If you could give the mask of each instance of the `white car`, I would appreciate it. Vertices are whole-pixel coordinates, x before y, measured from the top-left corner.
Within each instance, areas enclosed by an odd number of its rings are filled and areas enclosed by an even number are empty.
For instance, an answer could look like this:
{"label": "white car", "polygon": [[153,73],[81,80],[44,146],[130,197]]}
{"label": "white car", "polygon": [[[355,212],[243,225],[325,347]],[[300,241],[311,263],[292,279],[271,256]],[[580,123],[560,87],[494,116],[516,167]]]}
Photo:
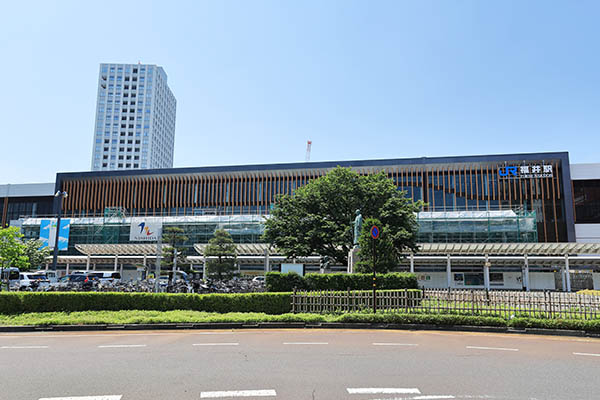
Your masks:
{"label": "white car", "polygon": [[49,286],[49,282],[46,275],[38,273],[20,273],[18,282],[15,285],[17,289],[22,290],[32,289],[37,287],[44,288]]}
{"label": "white car", "polygon": [[264,285],[265,281],[265,276],[257,276],[253,278],[252,281],[258,283],[263,283]]}

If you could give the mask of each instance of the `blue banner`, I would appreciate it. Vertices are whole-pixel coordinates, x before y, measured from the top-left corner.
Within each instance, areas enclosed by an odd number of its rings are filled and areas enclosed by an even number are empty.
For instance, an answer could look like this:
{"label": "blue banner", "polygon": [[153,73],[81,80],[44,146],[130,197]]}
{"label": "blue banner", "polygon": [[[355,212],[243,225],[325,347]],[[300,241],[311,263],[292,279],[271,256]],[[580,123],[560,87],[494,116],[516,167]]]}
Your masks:
{"label": "blue banner", "polygon": [[[42,243],[42,248],[46,247],[53,248],[55,243],[56,237],[56,219],[42,219],[40,225],[40,234],[39,238]],[[61,219],[59,235],[59,241],[58,250],[67,250],[70,231],[70,219]]]}

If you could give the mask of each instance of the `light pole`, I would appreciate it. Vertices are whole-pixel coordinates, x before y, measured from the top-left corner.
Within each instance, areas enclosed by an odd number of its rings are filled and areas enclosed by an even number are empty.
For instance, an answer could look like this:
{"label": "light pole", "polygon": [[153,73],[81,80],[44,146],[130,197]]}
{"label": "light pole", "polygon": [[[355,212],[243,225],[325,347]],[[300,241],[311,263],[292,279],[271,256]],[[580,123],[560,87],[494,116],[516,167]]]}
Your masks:
{"label": "light pole", "polygon": [[56,231],[55,241],[54,245],[53,254],[52,270],[55,271],[57,270],[57,261],[59,242],[60,226],[62,210],[63,199],[69,196],[66,191],[62,191],[58,190],[54,196],[59,199],[59,204],[57,216]]}

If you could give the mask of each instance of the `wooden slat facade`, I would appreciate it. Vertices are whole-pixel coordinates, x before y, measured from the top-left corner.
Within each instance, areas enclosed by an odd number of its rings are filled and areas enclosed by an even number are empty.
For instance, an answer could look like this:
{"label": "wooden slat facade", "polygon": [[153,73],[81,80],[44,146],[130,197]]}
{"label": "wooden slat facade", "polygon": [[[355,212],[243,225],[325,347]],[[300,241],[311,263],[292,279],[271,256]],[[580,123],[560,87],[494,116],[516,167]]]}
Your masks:
{"label": "wooden slat facade", "polygon": [[[183,175],[165,175],[82,178],[63,180],[62,187],[70,194],[64,203],[65,216],[82,216],[101,215],[105,207],[124,207],[128,215],[187,215],[207,213],[220,215],[268,213],[271,205],[279,194],[292,194],[300,187],[324,175],[329,170],[305,168],[296,170],[252,171],[240,173],[187,173]],[[414,201],[423,200],[425,211],[462,210],[505,210],[518,208],[538,212],[542,216],[538,220],[538,237],[540,241],[566,241],[560,234],[559,224],[564,224],[563,186],[560,162],[552,161],[553,178],[504,179],[498,173],[498,169],[507,166],[501,163],[468,163],[444,165],[406,165],[355,169],[362,175],[384,172],[400,190],[405,190]],[[540,162],[523,165],[540,165]]]}

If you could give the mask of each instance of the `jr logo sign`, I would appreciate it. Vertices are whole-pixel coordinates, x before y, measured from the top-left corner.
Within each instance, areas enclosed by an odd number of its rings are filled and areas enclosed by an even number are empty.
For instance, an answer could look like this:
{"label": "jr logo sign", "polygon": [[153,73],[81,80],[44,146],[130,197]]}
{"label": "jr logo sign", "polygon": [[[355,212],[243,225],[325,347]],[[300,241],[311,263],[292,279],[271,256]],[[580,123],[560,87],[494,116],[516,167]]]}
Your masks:
{"label": "jr logo sign", "polygon": [[506,166],[498,168],[498,175],[500,179],[509,179],[532,178],[549,178],[553,177],[553,165],[546,165],[522,165],[518,166],[514,165],[510,166]]}

